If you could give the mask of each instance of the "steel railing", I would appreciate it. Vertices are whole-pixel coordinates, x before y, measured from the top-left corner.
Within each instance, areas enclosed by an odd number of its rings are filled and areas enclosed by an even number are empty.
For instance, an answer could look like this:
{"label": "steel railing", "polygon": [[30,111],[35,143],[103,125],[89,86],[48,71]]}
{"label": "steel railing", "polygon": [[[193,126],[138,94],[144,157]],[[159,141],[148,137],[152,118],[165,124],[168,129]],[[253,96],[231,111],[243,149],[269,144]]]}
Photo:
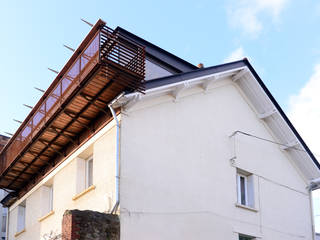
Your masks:
{"label": "steel railing", "polygon": [[5,148],[0,154],[0,174],[2,174],[21,154],[24,149],[34,138],[38,134],[40,130],[46,127],[46,123],[61,106],[64,102],[87,76],[97,64],[104,66],[112,66],[135,76],[137,83],[132,80],[123,78],[120,84],[124,84],[139,91],[143,91],[143,86],[145,66],[145,52],[144,48],[132,42],[107,26],[102,26],[95,34],[91,40],[81,52],[71,66],[56,84],[51,92],[42,100],[42,104],[35,111],[29,120],[22,123],[23,126],[13,137]]}

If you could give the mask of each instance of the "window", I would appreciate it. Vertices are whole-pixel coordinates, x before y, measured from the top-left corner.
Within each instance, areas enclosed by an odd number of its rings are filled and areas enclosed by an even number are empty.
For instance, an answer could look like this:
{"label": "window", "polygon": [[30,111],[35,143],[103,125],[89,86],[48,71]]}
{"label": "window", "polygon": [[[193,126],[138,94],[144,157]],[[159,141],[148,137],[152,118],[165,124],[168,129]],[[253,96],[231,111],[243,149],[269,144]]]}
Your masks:
{"label": "window", "polygon": [[239,240],[253,240],[256,238],[248,236],[244,235],[239,235]]}
{"label": "window", "polygon": [[24,230],[25,229],[25,225],[26,209],[26,205],[25,201],[18,206],[18,211],[17,232],[20,232]]}
{"label": "window", "polygon": [[254,206],[254,196],[253,179],[253,175],[239,169],[237,171],[237,190],[238,200],[238,204],[251,207],[253,208]]}
{"label": "window", "polygon": [[87,151],[85,155],[84,153],[81,157],[76,157],[76,185],[75,194],[73,198],[73,200],[75,200],[87,193],[95,188],[93,180],[93,157],[92,152],[88,153]]}
{"label": "window", "polygon": [[248,185],[247,176],[241,175],[243,174],[238,174],[238,203],[242,204],[243,205],[248,205],[248,193],[247,189]]}
{"label": "window", "polygon": [[6,231],[6,223],[7,215],[5,214],[3,214],[2,219],[2,223],[1,230],[4,234]]}
{"label": "window", "polygon": [[53,209],[53,181],[52,179],[40,187],[40,202],[39,206],[38,206],[41,212],[41,218],[39,218],[39,221],[42,221],[42,219],[44,216],[48,216],[48,214],[52,213]]}
{"label": "window", "polygon": [[87,188],[93,185],[93,160],[92,156],[86,160],[85,175],[85,188]]}

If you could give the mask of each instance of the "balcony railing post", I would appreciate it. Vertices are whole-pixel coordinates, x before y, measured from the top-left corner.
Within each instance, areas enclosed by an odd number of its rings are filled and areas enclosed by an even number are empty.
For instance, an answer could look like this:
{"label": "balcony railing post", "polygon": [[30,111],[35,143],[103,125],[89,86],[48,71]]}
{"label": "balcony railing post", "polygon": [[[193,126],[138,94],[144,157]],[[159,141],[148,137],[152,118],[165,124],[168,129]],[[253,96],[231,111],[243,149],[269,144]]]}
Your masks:
{"label": "balcony railing post", "polygon": [[98,61],[100,65],[101,61],[101,28],[99,31],[99,40],[98,41],[99,47],[98,52],[99,50],[98,55]]}

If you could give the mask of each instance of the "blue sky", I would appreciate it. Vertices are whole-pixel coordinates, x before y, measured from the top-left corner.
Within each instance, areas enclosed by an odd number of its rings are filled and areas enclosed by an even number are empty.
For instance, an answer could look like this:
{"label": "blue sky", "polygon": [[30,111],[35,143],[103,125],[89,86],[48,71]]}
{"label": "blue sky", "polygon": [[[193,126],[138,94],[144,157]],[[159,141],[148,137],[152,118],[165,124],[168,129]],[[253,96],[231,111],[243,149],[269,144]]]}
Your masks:
{"label": "blue sky", "polygon": [[320,115],[320,35],[319,27],[320,17],[320,1],[316,0],[303,1],[293,0],[241,0],[153,1],[93,1],[15,1],[1,1],[0,10],[0,21],[1,27],[0,48],[1,94],[0,134],[6,131],[14,133],[19,125],[11,119],[23,120],[30,111],[21,104],[34,105],[42,95],[32,87],[47,88],[55,76],[47,67],[60,70],[71,55],[70,51],[62,47],[63,43],[76,48],[90,28],[78,19],[84,18],[93,23],[100,17],[112,27],[120,26],[177,55],[194,64],[203,63],[207,67],[247,56],[272,93],[286,112],[314,152],[320,154],[318,138]]}

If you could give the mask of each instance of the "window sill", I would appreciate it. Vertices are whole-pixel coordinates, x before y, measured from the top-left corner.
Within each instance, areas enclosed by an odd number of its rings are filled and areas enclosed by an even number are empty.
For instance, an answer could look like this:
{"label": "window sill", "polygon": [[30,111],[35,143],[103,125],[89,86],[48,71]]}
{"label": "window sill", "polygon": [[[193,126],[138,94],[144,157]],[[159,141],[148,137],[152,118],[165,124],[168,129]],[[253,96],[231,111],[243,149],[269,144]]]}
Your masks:
{"label": "window sill", "polygon": [[38,219],[38,222],[40,222],[44,220],[55,213],[53,210],[51,211],[47,214],[43,216]]}
{"label": "window sill", "polygon": [[71,199],[74,200],[74,201],[78,199],[87,193],[95,189],[96,187],[97,186],[93,185],[89,187],[80,193],[76,195]]}
{"label": "window sill", "polygon": [[238,203],[236,203],[235,206],[241,208],[249,210],[254,212],[258,212],[258,209],[250,207],[250,206],[243,205]]}
{"label": "window sill", "polygon": [[26,231],[25,229],[24,229],[20,231],[16,233],[15,233],[14,237],[17,237]]}

